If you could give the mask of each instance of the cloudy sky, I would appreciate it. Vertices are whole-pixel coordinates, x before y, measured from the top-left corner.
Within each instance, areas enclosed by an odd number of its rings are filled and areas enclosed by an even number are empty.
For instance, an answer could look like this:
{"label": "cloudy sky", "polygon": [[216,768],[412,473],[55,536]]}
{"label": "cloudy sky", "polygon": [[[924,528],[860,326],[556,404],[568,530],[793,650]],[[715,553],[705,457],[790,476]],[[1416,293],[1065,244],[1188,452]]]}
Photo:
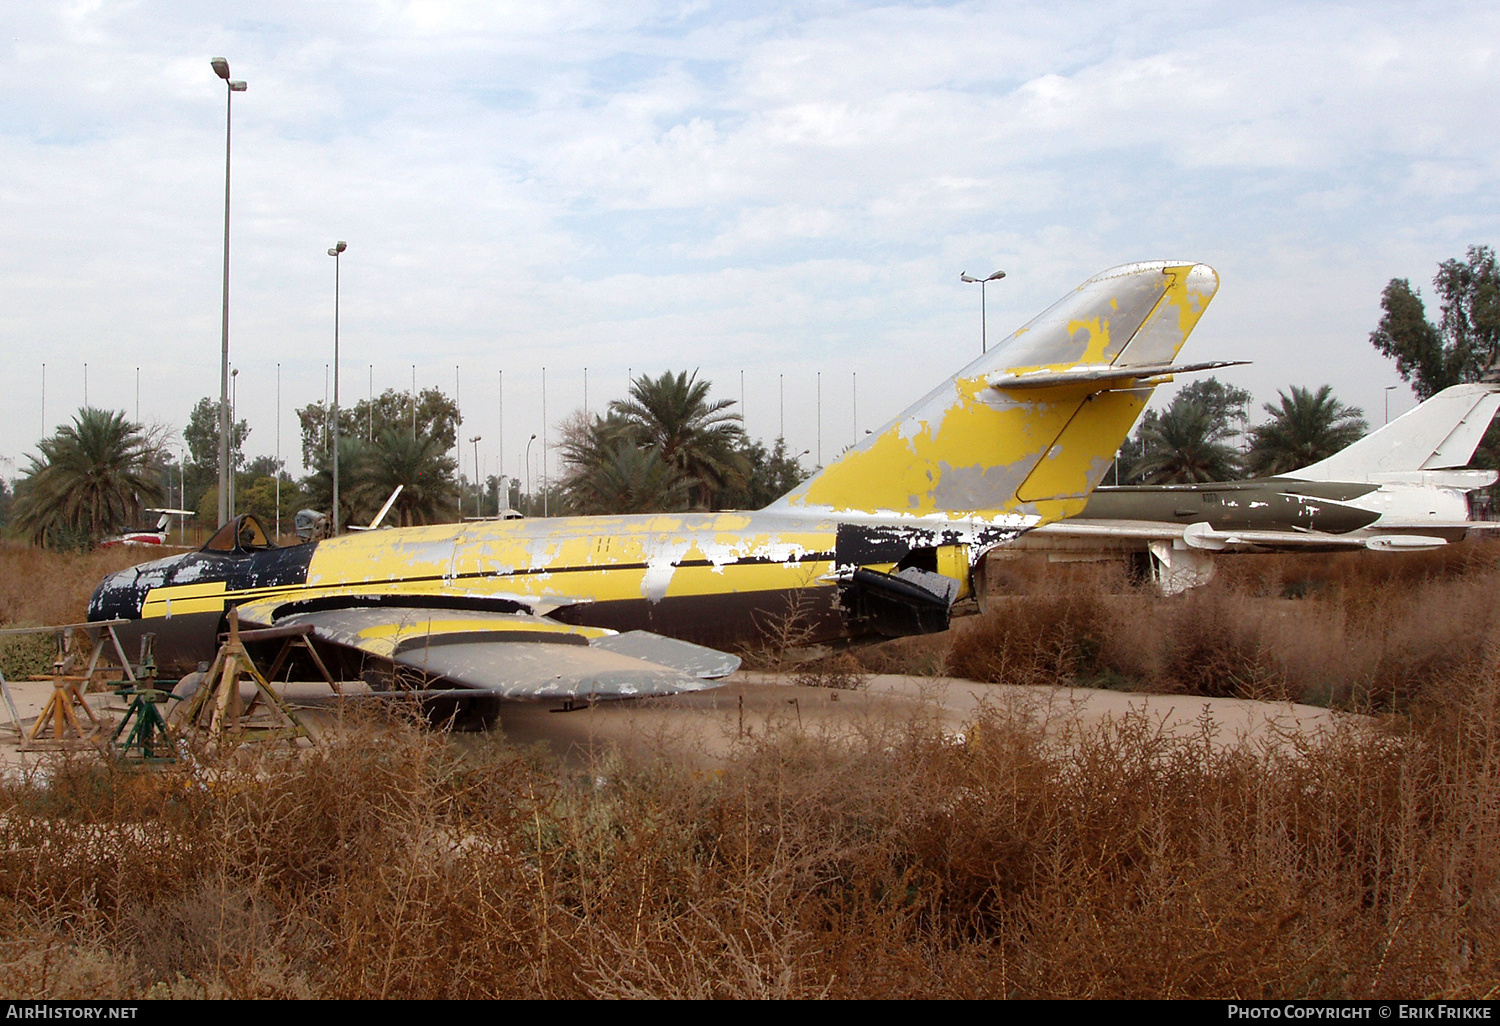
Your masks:
{"label": "cloudy sky", "polygon": [[[595,411],[625,390],[628,374],[695,368],[743,408],[751,435],[774,438],[827,459],[978,353],[980,296],[958,274],[1008,273],[988,290],[990,338],[1002,337],[1092,273],[1126,260],[1203,260],[1219,270],[1222,290],[1183,356],[1256,361],[1223,375],[1267,401],[1285,386],[1329,384],[1378,423],[1395,372],[1368,344],[1384,282],[1396,276],[1427,285],[1439,261],[1497,241],[1500,7],[1483,3],[1256,4],[1178,3],[736,3],[196,2],[85,0],[8,6],[0,62],[0,323],[0,475],[86,400],[91,404],[125,410],[143,420],[181,427],[197,398],[218,393],[226,92],[208,62],[222,54],[249,91],[234,96],[231,349],[252,455],[276,450],[279,364],[282,453],[299,469],[295,407],[323,398],[333,336],[333,242],[342,238],[342,398],[411,385],[457,390],[485,472],[520,475],[528,436],[543,433],[542,378],[551,423],[588,402]],[[1405,386],[1390,394],[1392,416],[1414,404]]]}

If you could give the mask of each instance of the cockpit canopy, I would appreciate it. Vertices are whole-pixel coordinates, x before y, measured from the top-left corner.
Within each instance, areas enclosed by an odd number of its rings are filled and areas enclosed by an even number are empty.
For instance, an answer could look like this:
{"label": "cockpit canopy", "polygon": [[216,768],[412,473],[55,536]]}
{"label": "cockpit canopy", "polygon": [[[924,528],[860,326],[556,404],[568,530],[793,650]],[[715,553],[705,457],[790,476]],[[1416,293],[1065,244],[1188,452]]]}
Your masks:
{"label": "cockpit canopy", "polygon": [[264,551],[278,548],[254,514],[245,513],[235,517],[218,530],[202,548],[203,552],[227,554]]}

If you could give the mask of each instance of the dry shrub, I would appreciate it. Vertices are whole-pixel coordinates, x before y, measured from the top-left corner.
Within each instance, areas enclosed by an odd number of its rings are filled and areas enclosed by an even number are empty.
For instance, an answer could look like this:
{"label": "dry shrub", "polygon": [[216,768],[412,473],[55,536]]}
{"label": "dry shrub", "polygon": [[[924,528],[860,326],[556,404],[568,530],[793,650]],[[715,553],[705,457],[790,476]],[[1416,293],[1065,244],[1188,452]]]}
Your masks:
{"label": "dry shrub", "polygon": [[1500,676],[1479,672],[1397,731],[1344,726],[1325,736],[1225,747],[1202,735],[1173,737],[1142,716],[1088,728],[1001,708],[986,711],[956,744],[925,717],[872,723],[841,741],[790,728],[744,740],[724,770],[707,775],[666,757],[632,765],[609,755],[578,775],[521,755],[494,738],[458,746],[409,722],[359,724],[313,758],[246,756],[144,776],[65,763],[47,779],[0,788],[0,974],[10,995],[409,998],[526,997],[1232,997],[1255,998],[1484,997],[1500,979]]}
{"label": "dry shrub", "polygon": [[1098,591],[1073,586],[1045,596],[990,597],[989,608],[979,621],[955,637],[946,662],[950,674],[980,681],[1011,684],[1053,684],[1072,681],[1076,676],[1098,670],[1102,653],[1117,628],[1115,615]]}
{"label": "dry shrub", "polygon": [[797,686],[826,688],[838,690],[857,690],[865,688],[868,683],[868,675],[862,671],[861,663],[851,652],[843,651],[812,661],[797,664],[791,675],[791,682]]}
{"label": "dry shrub", "polygon": [[1031,594],[992,597],[988,614],[955,625],[947,665],[952,673],[980,680],[1062,685],[1087,684],[1164,692],[1299,701],[1376,711],[1406,709],[1427,688],[1485,664],[1486,653],[1500,644],[1500,613],[1489,598],[1500,585],[1500,549],[1479,541],[1421,553],[1357,553],[1229,556],[1217,560],[1218,574],[1210,585],[1168,598],[1122,585],[1119,568],[1064,567],[1047,588],[1039,577]]}
{"label": "dry shrub", "polygon": [[81,622],[85,619],[89,597],[105,575],[130,566],[160,558],[170,552],[150,552],[138,547],[119,546],[83,553],[64,553],[10,543],[0,543],[0,624],[56,624]]}
{"label": "dry shrub", "polygon": [[[51,672],[56,653],[56,643],[52,634],[41,633],[0,637],[0,672],[7,681],[25,680],[34,675],[41,675]],[[40,626],[32,623],[14,623],[5,625],[11,627]]]}
{"label": "dry shrub", "polygon": [[1174,598],[1168,605],[1164,631],[1159,638],[1163,652],[1158,686],[1161,690],[1213,697],[1281,697],[1271,649],[1277,643],[1268,636],[1262,622],[1264,610],[1253,608],[1253,602],[1215,582]]}
{"label": "dry shrub", "polygon": [[811,597],[802,590],[789,594],[781,611],[760,616],[756,625],[759,637],[756,642],[745,647],[740,653],[746,668],[780,672],[797,663],[826,655],[826,647],[812,645],[816,633]]}
{"label": "dry shrub", "polygon": [[1358,596],[1391,589],[1404,590],[1426,583],[1470,577],[1489,573],[1500,567],[1500,548],[1479,539],[1416,552],[1376,553],[1360,550],[1325,553],[1289,553],[1236,555],[1216,560],[1218,574],[1233,590],[1254,596],[1290,598]]}

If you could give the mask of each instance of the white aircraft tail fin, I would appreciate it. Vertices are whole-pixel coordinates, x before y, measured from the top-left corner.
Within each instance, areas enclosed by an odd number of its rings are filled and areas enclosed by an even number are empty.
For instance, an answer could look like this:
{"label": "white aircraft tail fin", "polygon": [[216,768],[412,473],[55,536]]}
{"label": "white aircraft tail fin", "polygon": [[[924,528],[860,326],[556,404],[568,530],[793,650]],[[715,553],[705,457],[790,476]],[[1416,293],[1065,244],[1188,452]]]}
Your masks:
{"label": "white aircraft tail fin", "polygon": [[167,529],[171,516],[196,516],[196,511],[183,509],[163,508],[157,508],[147,508],[145,512],[157,513],[161,514],[155,527],[157,531],[163,531]]}
{"label": "white aircraft tail fin", "polygon": [[378,529],[392,506],[404,488],[404,484],[398,484],[369,525],[348,525],[347,529],[351,531],[372,531]]}
{"label": "white aircraft tail fin", "polygon": [[[1047,521],[1078,514],[1156,385],[1174,370],[1171,363],[1216,291],[1219,277],[1203,264],[1157,261],[1124,265],[1096,275],[785,496],[772,507],[823,509],[843,515],[860,513],[988,519],[1015,514]],[[909,366],[891,372],[909,375]]]}
{"label": "white aircraft tail fin", "polygon": [[1359,440],[1329,458],[1283,476],[1301,480],[1362,482],[1391,481],[1391,476],[1462,467],[1468,463],[1500,405],[1500,383],[1473,383],[1449,387],[1390,423]]}

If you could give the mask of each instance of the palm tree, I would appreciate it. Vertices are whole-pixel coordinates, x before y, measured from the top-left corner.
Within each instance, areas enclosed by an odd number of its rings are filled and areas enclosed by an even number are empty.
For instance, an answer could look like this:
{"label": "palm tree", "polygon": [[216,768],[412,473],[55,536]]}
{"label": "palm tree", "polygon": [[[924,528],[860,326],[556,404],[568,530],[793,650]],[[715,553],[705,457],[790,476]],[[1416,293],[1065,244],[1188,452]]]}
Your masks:
{"label": "palm tree", "polygon": [[361,510],[377,511],[398,484],[404,486],[390,514],[401,527],[446,520],[453,515],[458,495],[454,478],[457,465],[442,446],[442,439],[436,434],[421,433],[414,438],[408,429],[392,428],[381,431],[373,444],[361,446],[358,459],[350,469],[352,504]]}
{"label": "palm tree", "polygon": [[1280,405],[1263,404],[1272,420],[1250,429],[1251,446],[1247,458],[1247,467],[1255,476],[1271,476],[1288,473],[1333,455],[1361,437],[1369,430],[1361,409],[1347,406],[1333,397],[1330,385],[1324,385],[1315,392],[1292,385],[1290,396],[1279,391]]}
{"label": "palm tree", "polygon": [[158,449],[138,425],[128,422],[123,412],[84,407],[75,415],[73,424],[59,427],[55,435],[38,443],[42,458],[30,456],[24,499],[17,501],[16,526],[35,544],[84,543],[92,547],[111,532],[126,527],[146,503],[159,501],[162,493],[151,464]]}
{"label": "palm tree", "polygon": [[644,375],[631,382],[631,399],[611,401],[610,412],[631,426],[640,445],[659,447],[661,458],[691,479],[690,492],[695,508],[709,508],[715,495],[728,483],[744,473],[735,445],[743,435],[739,414],[729,411],[735,400],[708,401],[710,381],[699,381],[694,374],[665,372],[655,381]]}
{"label": "palm tree", "polygon": [[659,446],[639,446],[627,439],[617,439],[610,450],[596,462],[580,468],[566,483],[563,493],[575,511],[582,514],[617,513],[623,514],[681,510],[687,507],[694,481],[664,459]]}
{"label": "palm tree", "polygon": [[1224,425],[1207,406],[1192,401],[1174,402],[1156,418],[1143,422],[1137,438],[1143,446],[1143,456],[1132,466],[1131,475],[1149,484],[1187,483],[1231,480],[1238,474],[1237,457],[1232,448],[1218,441],[1224,431]]}
{"label": "palm tree", "polygon": [[[355,434],[344,435],[339,439],[340,499],[339,525],[365,522],[377,511],[390,491],[376,497],[372,494],[376,489],[361,489],[360,484],[368,475],[367,465],[374,446]],[[332,504],[332,466],[331,453],[323,453],[315,471],[302,480],[301,485],[306,501],[317,509],[329,509]]]}

